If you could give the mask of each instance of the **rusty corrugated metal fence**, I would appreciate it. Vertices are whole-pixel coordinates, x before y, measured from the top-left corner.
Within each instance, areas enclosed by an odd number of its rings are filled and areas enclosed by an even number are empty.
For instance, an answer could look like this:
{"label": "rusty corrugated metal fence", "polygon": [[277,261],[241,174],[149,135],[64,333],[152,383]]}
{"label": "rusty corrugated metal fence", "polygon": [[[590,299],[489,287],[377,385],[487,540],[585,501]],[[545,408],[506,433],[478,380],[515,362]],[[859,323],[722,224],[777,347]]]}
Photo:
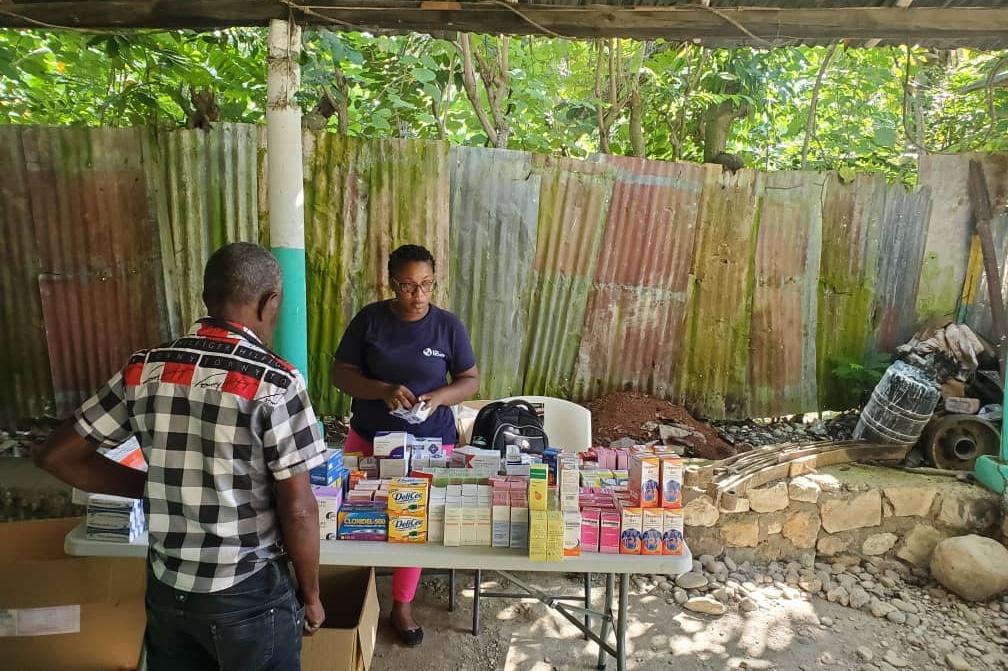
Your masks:
{"label": "rusty corrugated metal fence", "polygon": [[[833,173],[723,171],[717,166],[604,156],[583,160],[408,140],[347,138],[316,132],[305,136],[305,193],[310,389],[320,413],[345,412],[347,400],[328,385],[330,356],[352,314],[366,303],[388,295],[384,260],[393,247],[411,241],[430,247],[439,261],[437,302],[455,311],[469,328],[482,372],[482,397],[540,393],[584,400],[618,389],[638,390],[675,400],[708,417],[777,415],[839,406],[844,395],[831,371],[838,361],[859,361],[869,351],[887,351],[911,335],[921,317],[956,311],[970,241],[964,181],[948,180],[948,170],[964,172],[969,156],[930,157],[921,163],[921,186],[911,192],[873,176],[844,183]],[[246,125],[216,124],[210,132],[0,127],[0,255],[0,370],[10,389],[0,404],[0,423],[44,412],[64,413],[121,366],[129,350],[181,333],[199,313],[202,265],[212,249],[229,240],[269,241],[263,129]],[[996,212],[1004,211],[1006,155],[984,155]],[[982,332],[990,320],[980,299],[967,313]]]}

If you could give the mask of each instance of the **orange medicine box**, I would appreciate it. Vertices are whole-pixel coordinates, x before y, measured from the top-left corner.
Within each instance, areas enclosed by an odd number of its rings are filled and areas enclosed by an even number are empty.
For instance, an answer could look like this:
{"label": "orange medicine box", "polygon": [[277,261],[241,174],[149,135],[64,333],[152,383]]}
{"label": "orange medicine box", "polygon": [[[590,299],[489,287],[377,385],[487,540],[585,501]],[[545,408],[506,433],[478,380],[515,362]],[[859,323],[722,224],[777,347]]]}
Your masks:
{"label": "orange medicine box", "polygon": [[623,506],[620,511],[621,515],[620,545],[619,550],[620,554],[641,554],[640,546],[642,517],[642,508],[634,506]]}
{"label": "orange medicine box", "polygon": [[662,455],[660,465],[660,504],[662,508],[682,508],[683,461],[678,455]]}
{"label": "orange medicine box", "polygon": [[654,455],[634,454],[631,460],[629,478],[629,486],[630,496],[633,504],[642,508],[658,508],[660,501],[660,459]]}
{"label": "orange medicine box", "polygon": [[642,509],[641,535],[640,546],[640,554],[645,555],[662,555],[664,522],[664,510],[659,508],[654,509]]}
{"label": "orange medicine box", "polygon": [[662,540],[662,550],[661,554],[668,555],[679,556],[683,554],[684,548],[684,517],[681,509],[664,509],[664,520]]}

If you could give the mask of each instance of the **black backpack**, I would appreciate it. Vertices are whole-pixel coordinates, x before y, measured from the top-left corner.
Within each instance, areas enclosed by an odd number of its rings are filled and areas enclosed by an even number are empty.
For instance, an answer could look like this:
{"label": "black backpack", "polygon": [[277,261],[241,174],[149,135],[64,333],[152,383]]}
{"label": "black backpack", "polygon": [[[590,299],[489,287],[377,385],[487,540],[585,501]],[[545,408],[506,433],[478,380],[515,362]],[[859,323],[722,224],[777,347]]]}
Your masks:
{"label": "black backpack", "polygon": [[474,422],[471,441],[472,446],[498,450],[504,454],[508,445],[516,445],[523,452],[540,454],[550,445],[541,420],[530,402],[523,399],[517,399],[509,401],[493,401],[480,409]]}

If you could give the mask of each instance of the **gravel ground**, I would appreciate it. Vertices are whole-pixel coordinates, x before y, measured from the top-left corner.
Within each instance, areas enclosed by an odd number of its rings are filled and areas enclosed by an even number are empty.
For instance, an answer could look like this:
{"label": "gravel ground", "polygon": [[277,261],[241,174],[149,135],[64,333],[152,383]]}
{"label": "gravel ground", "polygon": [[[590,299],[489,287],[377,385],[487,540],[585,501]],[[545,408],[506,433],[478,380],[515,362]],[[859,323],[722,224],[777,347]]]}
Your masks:
{"label": "gravel ground", "polygon": [[[880,561],[855,565],[825,564],[804,567],[797,564],[737,565],[705,556],[688,575],[676,576],[634,575],[631,580],[628,669],[730,670],[736,669],[889,671],[902,668],[989,671],[1008,669],[1008,595],[985,604],[966,604],[941,588],[924,574],[907,572],[899,563]],[[400,646],[383,617],[372,671],[400,671],[407,668],[461,670],[505,669],[541,671],[594,668],[597,648],[584,640],[566,620],[535,601],[484,599],[480,636],[470,634],[472,608],[471,573],[460,572],[458,606],[454,614],[447,611],[447,581],[439,577],[423,579],[414,609],[427,634],[424,644],[415,650]],[[579,577],[554,574],[527,574],[522,578],[544,587],[575,592]],[[391,580],[379,578],[379,591],[386,615]],[[596,579],[596,603],[601,604],[601,581]]]}

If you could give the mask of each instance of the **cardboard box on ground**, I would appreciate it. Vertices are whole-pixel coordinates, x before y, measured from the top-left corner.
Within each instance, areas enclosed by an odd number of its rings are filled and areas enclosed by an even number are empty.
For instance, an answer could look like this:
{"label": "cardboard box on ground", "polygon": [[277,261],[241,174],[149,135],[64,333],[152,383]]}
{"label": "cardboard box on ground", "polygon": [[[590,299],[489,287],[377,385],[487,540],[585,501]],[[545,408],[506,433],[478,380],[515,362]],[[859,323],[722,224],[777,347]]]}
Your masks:
{"label": "cardboard box on ground", "polygon": [[0,524],[0,668],[22,671],[105,671],[122,668],[135,668],[139,658],[145,622],[145,560],[133,558],[91,558],[66,556],[63,551],[65,535],[81,522],[81,517]]}
{"label": "cardboard box on ground", "polygon": [[320,566],[320,593],[326,613],[326,620],[320,630],[313,636],[304,638],[302,653],[302,671],[366,671],[370,666],[374,652],[379,614],[379,607],[373,569],[360,567]]}

